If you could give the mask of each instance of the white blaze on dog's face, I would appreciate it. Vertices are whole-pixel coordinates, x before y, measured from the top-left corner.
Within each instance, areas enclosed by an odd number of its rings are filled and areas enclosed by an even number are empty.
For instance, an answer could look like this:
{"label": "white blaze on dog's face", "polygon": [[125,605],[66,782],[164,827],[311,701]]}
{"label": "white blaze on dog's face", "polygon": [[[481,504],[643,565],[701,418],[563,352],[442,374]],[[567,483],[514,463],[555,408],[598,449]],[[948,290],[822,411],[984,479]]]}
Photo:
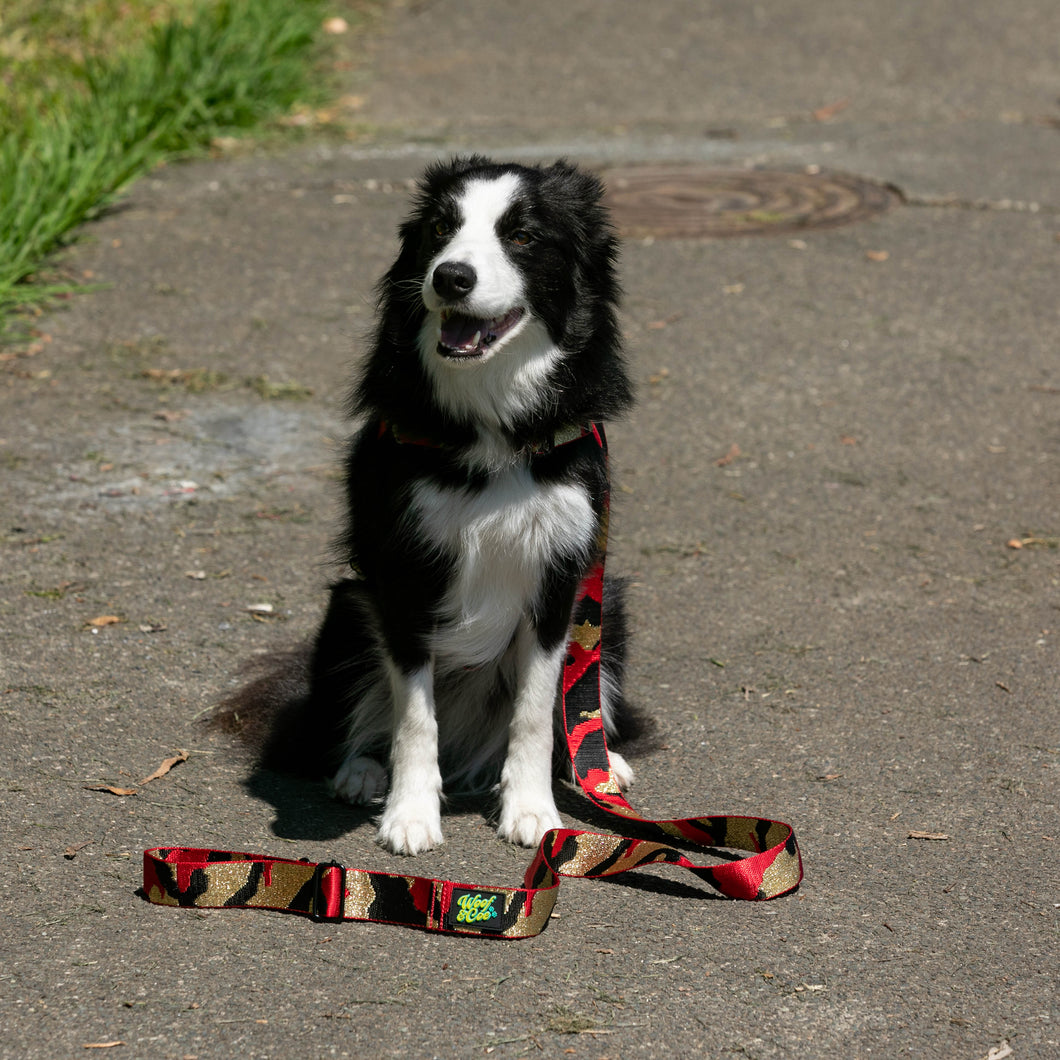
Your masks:
{"label": "white blaze on dog's face", "polygon": [[534,238],[518,218],[525,212],[515,209],[524,190],[516,173],[470,180],[459,192],[442,220],[435,220],[432,236],[439,245],[427,264],[420,292],[427,313],[420,339],[421,354],[440,404],[456,414],[502,425],[537,404],[546,375],[562,355],[548,335],[547,327],[533,314],[526,276],[519,263],[534,253]]}
{"label": "white blaze on dog's face", "polygon": [[[439,317],[438,338],[440,343],[458,330],[442,327],[443,319],[453,310],[484,325],[478,345],[466,340],[449,347],[457,358],[491,353],[496,342],[486,343],[489,334],[488,325],[524,310],[525,291],[520,273],[506,252],[502,242],[507,234],[500,230],[504,216],[508,212],[519,189],[519,178],[512,173],[496,179],[471,181],[457,200],[458,219],[444,223],[448,241],[431,262],[424,279],[422,293],[425,306]],[[513,329],[510,325],[506,334],[510,335]]]}

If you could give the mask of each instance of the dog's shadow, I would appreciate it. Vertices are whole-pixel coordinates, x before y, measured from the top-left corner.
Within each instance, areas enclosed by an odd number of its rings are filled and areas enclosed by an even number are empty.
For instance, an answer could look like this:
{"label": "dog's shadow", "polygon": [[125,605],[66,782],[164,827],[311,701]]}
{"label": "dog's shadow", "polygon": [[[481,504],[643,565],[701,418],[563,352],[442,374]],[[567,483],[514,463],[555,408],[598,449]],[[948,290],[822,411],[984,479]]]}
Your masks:
{"label": "dog's shadow", "polygon": [[[381,806],[356,807],[333,798],[324,782],[285,775],[260,767],[254,767],[243,783],[248,793],[270,805],[276,813],[269,829],[283,840],[327,843],[338,840],[350,833],[366,828],[373,831]],[[595,806],[570,785],[557,783],[555,792],[558,809],[588,830],[606,832],[620,831],[627,836],[658,840],[659,836],[650,826],[624,819],[620,821]],[[652,873],[648,872],[631,872],[612,877],[604,877],[603,881],[650,893],[688,899],[724,899],[721,895],[696,884],[690,884]],[[495,824],[496,812],[495,800],[488,796],[455,796],[446,800],[444,811],[446,817],[478,815]],[[714,848],[709,854],[721,860],[735,860],[738,856]],[[689,846],[680,840],[667,838],[667,844],[677,847]],[[693,860],[704,851],[689,847]]]}
{"label": "dog's shadow", "polygon": [[270,805],[276,814],[269,828],[276,837],[288,840],[327,842],[336,840],[371,823],[379,810],[370,806],[351,806],[332,797],[323,781],[314,781],[278,773],[257,766],[243,781],[243,786],[250,795]]}
{"label": "dog's shadow", "polygon": [[[340,839],[348,834],[366,827],[374,831],[377,820],[383,809],[382,803],[364,806],[355,806],[332,797],[325,782],[277,773],[262,767],[255,767],[243,782],[243,786],[250,795],[270,805],[276,814],[269,828],[275,836],[287,840],[328,842]],[[479,815],[492,821],[492,809],[489,797],[479,798],[455,796],[446,800],[443,809],[443,817]]]}

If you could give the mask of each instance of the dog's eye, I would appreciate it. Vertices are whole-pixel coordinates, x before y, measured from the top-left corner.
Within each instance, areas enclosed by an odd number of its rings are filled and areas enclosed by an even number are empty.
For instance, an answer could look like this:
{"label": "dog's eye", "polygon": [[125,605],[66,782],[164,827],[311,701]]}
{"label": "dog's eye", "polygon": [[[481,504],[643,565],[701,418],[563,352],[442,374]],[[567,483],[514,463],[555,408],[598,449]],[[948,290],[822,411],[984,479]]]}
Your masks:
{"label": "dog's eye", "polygon": [[533,237],[527,230],[519,229],[512,232],[509,237],[512,243],[519,246],[526,246],[533,242]]}
{"label": "dog's eye", "polygon": [[433,234],[437,237],[443,237],[449,234],[451,230],[449,223],[444,220],[440,219],[435,221],[432,227]]}

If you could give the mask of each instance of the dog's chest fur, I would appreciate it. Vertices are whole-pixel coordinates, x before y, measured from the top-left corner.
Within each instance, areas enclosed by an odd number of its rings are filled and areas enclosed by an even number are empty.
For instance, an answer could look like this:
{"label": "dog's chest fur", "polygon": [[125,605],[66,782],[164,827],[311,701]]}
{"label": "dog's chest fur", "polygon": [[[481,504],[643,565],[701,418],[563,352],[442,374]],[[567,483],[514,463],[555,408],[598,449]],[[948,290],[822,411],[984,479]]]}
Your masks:
{"label": "dog's chest fur", "polygon": [[531,611],[540,596],[550,567],[562,560],[589,555],[596,525],[588,491],[583,485],[571,482],[538,482],[525,462],[494,472],[483,489],[451,488],[422,480],[413,488],[412,503],[426,537],[434,547],[452,557],[453,566],[432,645],[440,668],[479,666],[502,657],[522,618]]}

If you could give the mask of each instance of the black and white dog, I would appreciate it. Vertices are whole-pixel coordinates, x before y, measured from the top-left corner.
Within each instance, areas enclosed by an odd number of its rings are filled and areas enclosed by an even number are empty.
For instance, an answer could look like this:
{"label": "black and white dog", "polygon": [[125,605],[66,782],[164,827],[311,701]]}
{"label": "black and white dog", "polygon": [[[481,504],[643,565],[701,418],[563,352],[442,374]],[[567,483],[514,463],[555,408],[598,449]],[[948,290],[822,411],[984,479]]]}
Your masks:
{"label": "black and white dog", "polygon": [[[551,787],[566,758],[557,743],[559,686],[577,587],[594,559],[606,510],[607,475],[604,450],[589,426],[626,411],[632,400],[616,319],[615,241],[595,178],[562,162],[544,169],[467,157],[427,169],[409,218],[400,229],[400,255],[379,285],[379,322],[371,355],[354,390],[352,406],[364,425],[351,443],[346,464],[349,522],[341,547],[355,574],[335,585],[308,664],[306,688],[287,697],[264,751],[263,764],[330,776],[334,794],[357,805],[384,799],[378,840],[393,852],[412,855],[442,842],[440,803],[445,791],[486,790],[499,784],[498,832],[507,840],[531,846],[560,822]],[[624,617],[614,585],[605,594],[605,649],[601,681],[605,729],[611,738],[626,736],[632,721],[622,696]],[[611,755],[616,779],[625,787],[633,775],[620,755]]]}

